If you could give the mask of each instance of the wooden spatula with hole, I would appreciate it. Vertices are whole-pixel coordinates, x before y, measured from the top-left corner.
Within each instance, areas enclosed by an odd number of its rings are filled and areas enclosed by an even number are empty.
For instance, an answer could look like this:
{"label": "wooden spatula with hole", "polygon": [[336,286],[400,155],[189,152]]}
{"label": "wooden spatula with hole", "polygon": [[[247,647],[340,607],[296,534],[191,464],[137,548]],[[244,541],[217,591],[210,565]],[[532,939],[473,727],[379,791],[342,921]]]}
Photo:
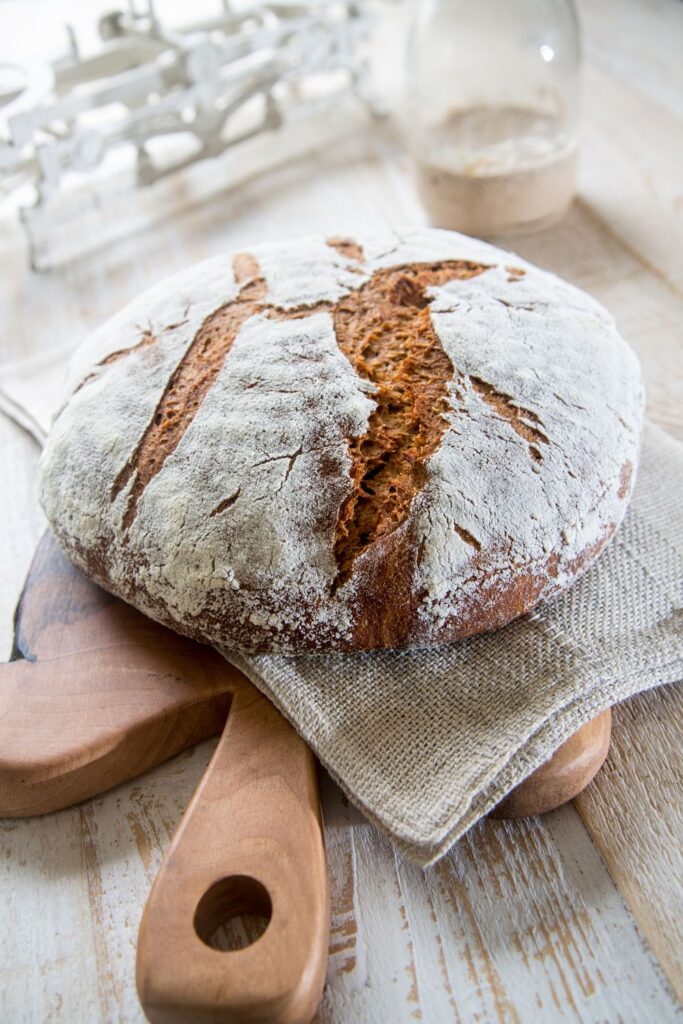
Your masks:
{"label": "wooden spatula with hole", "polygon": [[[17,611],[13,660],[0,666],[0,816],[31,816],[64,808],[125,782],[207,737],[222,733],[222,738],[179,827],[148,899],[139,932],[137,978],[140,1000],[151,1022],[257,1021],[290,1024],[311,1020],[319,1001],[324,981],[329,931],[328,888],[314,757],[290,725],[242,674],[211,649],[178,636],[98,588],[72,567],[48,532],[37,549]],[[544,812],[572,798],[589,782],[606,758],[611,718],[608,710],[579,731],[496,809],[502,817]],[[207,944],[212,932],[227,917],[255,912],[271,919],[263,935],[247,948],[225,953]]]}

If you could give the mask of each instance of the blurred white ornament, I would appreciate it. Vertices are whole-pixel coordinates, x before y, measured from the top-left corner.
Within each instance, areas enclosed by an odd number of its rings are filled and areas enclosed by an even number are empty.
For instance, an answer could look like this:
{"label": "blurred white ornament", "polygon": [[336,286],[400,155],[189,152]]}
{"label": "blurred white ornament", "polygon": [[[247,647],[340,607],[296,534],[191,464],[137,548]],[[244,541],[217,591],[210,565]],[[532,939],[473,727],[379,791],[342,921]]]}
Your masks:
{"label": "blurred white ornament", "polygon": [[[297,3],[256,3],[236,8],[225,2],[214,17],[179,29],[165,29],[149,0],[140,11],[132,4],[127,12],[113,12],[100,19],[101,53],[81,59],[73,32],[69,31],[69,53],[49,66],[0,65],[0,189],[19,196],[20,215],[28,233],[32,265],[42,269],[54,263],[58,233],[80,214],[89,213],[105,227],[107,208],[128,189],[154,184],[170,173],[238,147],[247,140],[331,110],[344,96],[364,96],[366,67],[360,51],[370,23],[365,3],[348,0],[303,0]],[[124,231],[120,218],[108,218],[114,235]],[[112,177],[112,171],[128,170],[127,179]],[[319,140],[313,132],[311,147]]]}

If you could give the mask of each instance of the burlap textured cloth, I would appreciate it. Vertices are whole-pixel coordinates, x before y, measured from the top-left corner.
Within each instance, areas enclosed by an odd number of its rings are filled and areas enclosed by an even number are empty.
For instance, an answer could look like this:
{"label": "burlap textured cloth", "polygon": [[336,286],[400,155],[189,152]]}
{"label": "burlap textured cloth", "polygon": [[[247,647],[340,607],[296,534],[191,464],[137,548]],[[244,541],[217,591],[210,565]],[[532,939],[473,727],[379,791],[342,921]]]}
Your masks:
{"label": "burlap textured cloth", "polygon": [[647,425],[636,490],[623,525],[602,556],[570,590],[502,630],[445,647],[402,652],[329,656],[226,656],[256,683],[294,724],[350,798],[413,860],[424,866],[445,853],[452,843],[552,754],[573,732],[603,709],[645,689],[683,678],[683,445],[652,425]]}
{"label": "burlap textured cloth", "polygon": [[[413,860],[424,866],[444,854],[452,843],[554,752],[573,732],[603,709],[645,689],[683,678],[683,445],[652,425],[647,425],[635,493],[623,525],[602,556],[569,591],[502,630],[445,647],[404,652],[302,657],[224,655],[254,681],[292,722],[351,799]],[[0,407],[41,440],[54,400],[54,374],[43,365],[34,367],[33,387],[29,368],[15,365],[0,374]]]}

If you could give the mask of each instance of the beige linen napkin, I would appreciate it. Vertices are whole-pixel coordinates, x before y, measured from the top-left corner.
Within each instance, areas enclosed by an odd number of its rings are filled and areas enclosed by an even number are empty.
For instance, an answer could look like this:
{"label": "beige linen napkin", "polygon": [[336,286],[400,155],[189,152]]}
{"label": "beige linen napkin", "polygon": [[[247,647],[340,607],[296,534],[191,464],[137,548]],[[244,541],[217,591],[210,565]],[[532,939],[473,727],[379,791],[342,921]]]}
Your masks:
{"label": "beige linen napkin", "polygon": [[[451,844],[537,767],[579,727],[604,708],[642,690],[683,678],[683,445],[652,425],[647,425],[636,491],[623,525],[603,555],[569,591],[502,630],[450,646],[406,652],[302,657],[224,655],[254,681],[293,723],[351,799],[413,860],[424,866],[445,853]],[[43,364],[0,374],[0,407],[38,437],[56,403],[56,375]]]}

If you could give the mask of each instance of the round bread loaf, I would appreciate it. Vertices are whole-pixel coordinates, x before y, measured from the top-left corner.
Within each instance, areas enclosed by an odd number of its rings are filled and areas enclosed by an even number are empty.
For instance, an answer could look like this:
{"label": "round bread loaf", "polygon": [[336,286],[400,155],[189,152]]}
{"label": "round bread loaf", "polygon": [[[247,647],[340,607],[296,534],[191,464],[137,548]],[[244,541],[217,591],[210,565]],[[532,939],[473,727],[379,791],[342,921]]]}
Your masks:
{"label": "round bread loaf", "polygon": [[497,248],[448,231],[416,230],[372,238],[314,238],[261,246],[199,264],[146,293],[95,333],[73,358],[66,393],[42,458],[40,496],[51,526],[72,560],[99,584],[165,624],[221,648],[288,653],[347,651],[440,644],[502,626],[567,585],[595,558],[622,520],[633,481],[644,410],[639,363],[606,311],[583,292]]}

